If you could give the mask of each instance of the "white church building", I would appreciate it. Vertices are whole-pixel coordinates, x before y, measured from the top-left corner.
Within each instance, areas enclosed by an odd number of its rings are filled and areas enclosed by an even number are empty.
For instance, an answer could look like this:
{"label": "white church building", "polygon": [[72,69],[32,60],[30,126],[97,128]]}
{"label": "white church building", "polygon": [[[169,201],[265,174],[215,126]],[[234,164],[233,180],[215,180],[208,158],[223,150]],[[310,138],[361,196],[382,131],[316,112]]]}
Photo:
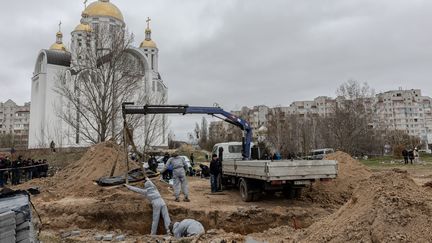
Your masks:
{"label": "white church building", "polygon": [[[56,35],[56,42],[47,49],[43,49],[38,54],[31,82],[31,103],[29,133],[29,148],[47,148],[53,140],[56,147],[72,147],[89,146],[91,142],[79,135],[79,131],[65,122],[56,111],[60,108],[67,109],[68,105],[66,100],[54,90],[59,79],[59,73],[67,73],[66,77],[73,78],[76,58],[80,58],[74,51],[76,46],[89,45],[94,33],[115,27],[125,30],[126,25],[121,11],[108,0],[98,0],[88,5],[83,12],[81,21],[71,33],[71,49],[65,46],[62,39],[63,35],[60,28]],[[163,97],[163,103],[167,103],[167,87],[163,81],[158,70],[158,49],[156,44],[151,38],[151,31],[148,18],[145,33],[145,38],[138,47],[128,47],[127,52],[140,62],[143,75],[138,93],[152,94],[152,97]],[[163,116],[164,125],[160,127],[161,135],[159,139],[153,142],[155,146],[167,146],[167,135],[165,121],[167,116]],[[140,129],[144,132],[145,127],[135,129],[133,138],[138,138],[136,142],[139,146]]]}

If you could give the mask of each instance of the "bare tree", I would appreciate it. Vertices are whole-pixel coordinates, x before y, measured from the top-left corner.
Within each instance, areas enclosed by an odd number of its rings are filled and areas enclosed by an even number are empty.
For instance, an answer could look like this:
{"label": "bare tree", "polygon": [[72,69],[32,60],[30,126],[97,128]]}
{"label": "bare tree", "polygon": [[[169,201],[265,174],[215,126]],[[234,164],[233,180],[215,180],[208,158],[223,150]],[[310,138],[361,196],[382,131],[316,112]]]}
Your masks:
{"label": "bare tree", "polygon": [[209,149],[208,136],[208,123],[205,117],[202,117],[200,129],[199,131],[200,135],[198,142],[198,144],[201,148],[205,149]]}
{"label": "bare tree", "polygon": [[1,148],[14,147],[15,145],[14,139],[12,134],[8,133],[9,134],[0,134],[0,146]]}
{"label": "bare tree", "polygon": [[298,128],[299,128],[299,120],[298,116],[294,115],[288,115],[283,112],[279,109],[275,107],[269,115],[267,124],[267,128],[266,143],[274,150],[280,152],[285,158],[290,153],[299,152],[300,147],[299,144],[299,138],[300,136]]}
{"label": "bare tree", "polygon": [[420,138],[416,136],[412,136],[406,133],[405,131],[401,130],[391,130],[386,132],[385,136],[385,140],[386,144],[390,145],[393,152],[393,155],[396,156],[400,157],[402,154],[402,150],[408,148],[408,149],[412,149],[417,146],[421,144]]}
{"label": "bare tree", "polygon": [[[128,46],[133,42],[133,37],[120,27],[112,26],[108,29],[100,26],[98,30],[92,33],[87,42],[72,43],[72,68],[68,72],[59,74],[58,80],[55,91],[63,97],[69,108],[61,107],[57,112],[59,117],[76,131],[76,142],[83,140],[92,143],[102,142],[111,138],[118,139],[121,135],[121,106],[123,102],[133,100],[137,101],[146,99],[144,93],[136,92],[143,89],[144,68],[140,60],[128,51]],[[130,125],[136,125],[137,121],[130,121]]]}
{"label": "bare tree", "polygon": [[226,141],[227,133],[227,132],[224,125],[224,121],[217,121],[215,122],[211,122],[209,126],[208,137],[208,146],[211,150],[215,144],[220,143]]}
{"label": "bare tree", "polygon": [[374,92],[366,83],[362,84],[356,81],[351,80],[341,85],[337,91],[338,96],[332,112],[329,116],[324,119],[321,128],[324,131],[328,130],[332,132],[327,136],[332,136],[332,147],[339,149],[352,154],[366,152],[366,147],[372,143],[375,134],[372,125],[372,115],[368,110],[366,104],[373,96]]}
{"label": "bare tree", "polygon": [[[158,114],[148,114],[148,115],[141,117],[142,121],[138,120],[133,121],[132,125],[136,127],[142,126],[141,130],[143,135],[142,144],[143,154],[145,154],[151,147],[161,145],[169,142],[164,140],[168,138],[165,133],[168,128],[168,124],[167,120],[166,115]],[[158,105],[165,104],[166,98],[165,96],[157,94],[146,94],[144,100],[144,104],[153,104]]]}

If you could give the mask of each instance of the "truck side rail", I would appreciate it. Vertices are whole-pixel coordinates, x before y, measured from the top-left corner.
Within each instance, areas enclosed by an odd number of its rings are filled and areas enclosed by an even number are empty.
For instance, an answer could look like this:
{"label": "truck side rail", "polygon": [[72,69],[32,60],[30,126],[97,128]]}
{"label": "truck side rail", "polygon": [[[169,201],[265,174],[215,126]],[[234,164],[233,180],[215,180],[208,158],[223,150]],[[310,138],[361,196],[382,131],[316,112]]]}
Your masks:
{"label": "truck side rail", "polygon": [[304,160],[290,161],[286,160],[278,161],[259,160],[255,161],[223,161],[223,174],[233,176],[269,181],[278,180],[298,180],[329,179],[336,178],[338,171],[338,166],[337,161],[331,160]]}

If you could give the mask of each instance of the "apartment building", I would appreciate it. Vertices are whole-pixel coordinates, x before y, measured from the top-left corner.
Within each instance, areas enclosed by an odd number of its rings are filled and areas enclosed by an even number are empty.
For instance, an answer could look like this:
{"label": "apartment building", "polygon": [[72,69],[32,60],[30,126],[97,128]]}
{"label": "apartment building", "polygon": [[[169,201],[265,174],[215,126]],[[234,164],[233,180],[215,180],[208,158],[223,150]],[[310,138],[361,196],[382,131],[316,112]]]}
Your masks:
{"label": "apartment building", "polygon": [[378,127],[385,129],[398,130],[402,130],[411,135],[418,136],[423,140],[432,143],[431,139],[432,127],[432,98],[427,96],[422,96],[420,89],[404,90],[400,89],[398,90],[393,90],[378,94],[377,94],[374,105],[374,113],[375,115],[374,124]]}
{"label": "apartment building", "polygon": [[[395,130],[402,130],[411,135],[420,137],[422,141],[427,141],[428,144],[432,144],[432,98],[427,96],[422,96],[420,89],[414,89],[406,90],[401,89],[397,90],[392,90],[378,94],[374,97],[363,101],[367,112],[371,113],[373,117],[372,125],[377,128]],[[263,105],[250,108],[244,107],[239,111],[233,111],[233,113],[249,121],[255,131],[261,130],[267,125],[268,117],[275,112],[282,112],[285,116],[292,115],[296,115],[304,118],[318,116],[326,116],[332,113],[335,105],[340,101],[340,97],[334,98],[323,96],[318,96],[314,100],[306,101],[294,101],[288,106],[280,106],[272,108]]]}
{"label": "apartment building", "polygon": [[12,135],[11,138],[13,143],[15,147],[27,147],[28,143],[29,128],[30,108],[30,102],[26,103],[22,106],[17,105],[15,102],[10,99],[3,103],[0,102],[0,135],[3,136],[8,134]]}

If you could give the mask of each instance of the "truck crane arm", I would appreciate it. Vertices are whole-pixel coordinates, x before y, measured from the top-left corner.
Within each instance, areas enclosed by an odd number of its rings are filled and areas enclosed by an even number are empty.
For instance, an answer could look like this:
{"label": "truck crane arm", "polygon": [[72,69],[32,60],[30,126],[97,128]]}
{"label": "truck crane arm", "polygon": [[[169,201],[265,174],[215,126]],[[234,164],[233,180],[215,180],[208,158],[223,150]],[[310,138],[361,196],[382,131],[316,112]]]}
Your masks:
{"label": "truck crane arm", "polygon": [[219,107],[203,107],[199,106],[179,105],[136,105],[133,103],[127,102],[122,104],[122,110],[124,121],[127,114],[145,114],[143,115],[152,114],[184,114],[182,115],[191,114],[205,114],[217,117],[229,123],[238,127],[243,131],[242,146],[243,149],[242,154],[244,160],[249,160],[251,156],[252,129],[249,123],[243,119],[240,118],[231,113],[228,112]]}

